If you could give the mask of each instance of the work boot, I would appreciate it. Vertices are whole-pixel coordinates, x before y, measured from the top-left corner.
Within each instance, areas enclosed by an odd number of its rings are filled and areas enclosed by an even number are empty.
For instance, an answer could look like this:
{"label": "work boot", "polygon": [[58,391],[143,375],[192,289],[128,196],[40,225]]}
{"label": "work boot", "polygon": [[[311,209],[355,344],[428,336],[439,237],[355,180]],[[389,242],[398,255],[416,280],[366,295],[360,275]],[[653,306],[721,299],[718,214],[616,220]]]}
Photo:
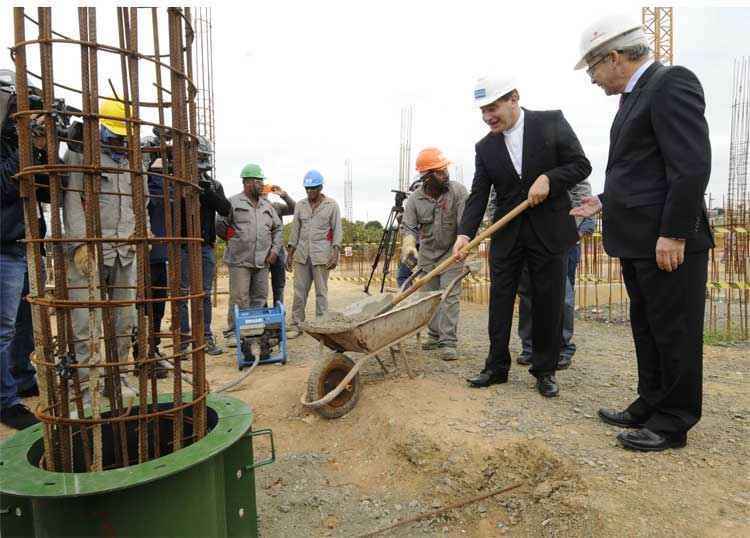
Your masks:
{"label": "work boot", "polygon": [[39,391],[38,383],[34,383],[34,384],[27,388],[26,389],[18,390],[17,394],[21,398],[25,398],[39,396],[40,392]]}
{"label": "work boot", "polygon": [[455,346],[443,345],[440,354],[440,358],[444,361],[454,361],[458,359],[457,349]]}
{"label": "work boot", "polygon": [[234,330],[230,330],[232,331],[225,331],[224,333],[225,343],[228,348],[236,348],[237,344]]}
{"label": "work boot", "polygon": [[206,341],[206,345],[205,352],[209,355],[215,356],[223,354],[224,350],[216,345],[215,341],[214,341],[213,337],[207,337]]}
{"label": "work boot", "polygon": [[290,323],[287,327],[286,331],[287,337],[288,339],[292,339],[296,338],[300,336],[302,332],[298,324],[292,323]]}
{"label": "work boot", "polygon": [[6,426],[18,430],[22,430],[39,422],[39,421],[28,407],[20,403],[1,410],[0,413],[0,422]]}
{"label": "work boot", "polygon": [[444,344],[442,343],[436,338],[432,336],[428,336],[428,337],[424,344],[422,344],[421,349],[426,351],[438,349],[443,348]]}

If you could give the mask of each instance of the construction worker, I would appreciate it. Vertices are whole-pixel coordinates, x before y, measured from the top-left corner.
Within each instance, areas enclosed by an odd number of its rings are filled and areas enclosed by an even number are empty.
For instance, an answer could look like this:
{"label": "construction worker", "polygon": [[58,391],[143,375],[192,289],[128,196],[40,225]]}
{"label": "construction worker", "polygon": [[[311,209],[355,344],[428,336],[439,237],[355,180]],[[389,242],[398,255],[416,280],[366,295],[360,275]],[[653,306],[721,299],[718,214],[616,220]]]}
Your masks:
{"label": "construction worker", "polygon": [[[223,354],[223,350],[217,346],[211,329],[212,315],[211,292],[216,271],[216,263],[214,250],[216,239],[216,216],[228,217],[232,209],[230,202],[225,196],[222,184],[211,176],[211,171],[213,167],[211,147],[209,141],[201,137],[199,141],[198,152],[198,165],[200,193],[200,217],[201,235],[203,242],[201,249],[202,271],[202,291],[205,295],[203,313],[204,320],[205,353],[215,356]],[[187,245],[183,245],[181,249],[181,289],[184,294],[189,294],[189,271],[190,263]],[[180,301],[178,305],[180,317],[181,334],[190,334],[190,328],[187,301]],[[186,222],[187,212],[183,208],[182,215],[182,229],[183,235],[187,235],[187,226]]]}
{"label": "construction worker", "polygon": [[[101,166],[107,170],[98,175],[95,187],[98,191],[98,207],[102,238],[128,239],[134,236],[135,226],[132,192],[133,178],[127,156],[126,139],[125,107],[121,101],[103,98],[98,112],[107,118],[100,119]],[[97,276],[98,268],[90,266],[87,245],[80,243],[70,243],[67,251],[69,295],[72,300],[89,302],[89,283],[92,278],[95,286],[102,286],[109,299],[115,301],[134,301],[137,272],[135,260],[136,249],[134,244],[125,242],[102,242],[104,272]],[[86,208],[93,209],[92,202],[85,199],[83,173],[72,169],[69,175],[68,185],[63,202],[63,217],[65,236],[71,238],[85,237]],[[131,304],[113,309],[117,358],[121,363],[129,360],[131,338],[135,325],[135,307]],[[91,357],[88,308],[76,308],[72,312],[76,359],[79,364],[89,364]],[[68,148],[64,157],[65,165],[83,166],[83,155]],[[87,404],[91,396],[88,369],[78,369],[82,382],[84,400]],[[97,309],[95,353],[102,355],[104,350],[100,340],[101,330],[101,311]],[[134,392],[124,381],[123,396],[133,396]],[[144,193],[148,193],[148,179],[143,174]],[[103,391],[103,381],[98,388]],[[148,218],[146,225],[150,234]]]}
{"label": "construction worker", "polygon": [[342,227],[339,207],[336,201],[322,193],[324,178],[317,170],[310,170],[305,174],[303,182],[308,197],[297,202],[288,243],[287,271],[294,270],[294,295],[291,329],[299,333],[299,324],[305,320],[305,312],[308,295],[311,287],[314,282],[316,297],[316,317],[322,316],[328,310],[327,285],[329,272],[338,265],[342,236]]}
{"label": "construction worker", "polygon": [[[267,302],[269,275],[269,266],[275,262],[282,247],[282,223],[271,203],[261,195],[265,176],[259,165],[251,163],[244,166],[240,174],[243,184],[243,192],[230,197],[231,212],[228,217],[217,218],[217,232],[219,236],[227,238],[228,242],[224,255],[224,261],[229,268],[230,304],[231,308],[227,326],[231,329],[234,325],[234,304],[241,309],[262,307]],[[235,340],[235,332],[225,332],[226,340]]]}
{"label": "construction worker", "polygon": [[[286,281],[286,262],[287,258],[285,249],[282,247],[277,260],[270,267],[273,305],[284,302],[284,292]],[[271,202],[279,218],[283,222],[283,217],[293,215],[297,203],[281,188],[272,184],[268,189],[264,189],[264,197],[274,194],[283,200],[282,202]]]}
{"label": "construction worker", "polygon": [[467,201],[454,249],[457,259],[464,257],[461,250],[477,232],[486,209],[491,187],[495,189],[497,200],[496,220],[526,199],[531,207],[492,236],[489,256],[491,277],[489,317],[490,350],[483,369],[478,375],[467,380],[472,387],[484,387],[507,382],[511,363],[509,345],[514,305],[520,274],[524,264],[528,265],[532,284],[533,352],[530,372],[536,379],[536,389],[544,397],[558,396],[559,388],[555,376],[559,355],[564,289],[564,258],[567,251],[578,239],[575,222],[568,212],[571,204],[567,190],[590,175],[591,167],[574,132],[560,111],[532,111],[519,107],[520,94],[513,76],[480,78],[475,87],[474,101],[490,131],[476,146],[476,167],[471,192]]}
{"label": "construction worker", "polygon": [[591,81],[609,95],[620,95],[620,103],[610,131],[610,147],[603,194],[587,197],[570,213],[578,217],[589,217],[603,210],[603,246],[609,256],[620,258],[623,278],[630,298],[630,315],[638,369],[638,397],[623,411],[600,408],[599,417],[606,423],[636,430],[618,434],[617,439],[624,448],[650,452],[686,446],[688,431],[699,421],[702,411],[702,357],[708,252],[714,245],[703,198],[711,173],[711,149],[703,89],[696,75],[682,66],[667,67],[653,60],[640,20],[622,16],[606,16],[585,30],[581,39],[581,58],[575,69],[586,68]]}
{"label": "construction worker", "polygon": [[[403,264],[410,256],[417,259],[416,272],[428,273],[444,260],[452,255],[452,248],[456,238],[458,224],[461,220],[468,192],[464,186],[449,179],[448,167],[450,163],[438,148],[426,148],[419,153],[416,160],[416,168],[421,176],[422,183],[407,200],[402,221],[402,237],[401,260]],[[457,328],[459,316],[460,286],[456,286],[442,303],[429,325],[427,341],[421,347],[425,350],[440,350],[441,359],[448,361],[457,359]],[[422,289],[427,292],[445,288],[462,272],[462,264],[455,265],[427,283]],[[420,246],[417,251],[417,239]]]}
{"label": "construction worker", "polygon": [[[284,292],[286,281],[286,249],[282,246],[274,263],[270,264],[269,270],[271,277],[271,284],[273,301],[273,305],[284,302]],[[282,223],[283,230],[283,216],[292,215],[296,203],[284,190],[277,186],[273,185],[264,185],[262,193],[263,198],[267,200],[270,193],[277,194],[284,202],[270,202]],[[232,326],[223,332],[228,347],[232,348],[236,347],[237,341],[230,334],[234,330]],[[233,308],[230,301],[228,304],[228,318],[233,320]]]}

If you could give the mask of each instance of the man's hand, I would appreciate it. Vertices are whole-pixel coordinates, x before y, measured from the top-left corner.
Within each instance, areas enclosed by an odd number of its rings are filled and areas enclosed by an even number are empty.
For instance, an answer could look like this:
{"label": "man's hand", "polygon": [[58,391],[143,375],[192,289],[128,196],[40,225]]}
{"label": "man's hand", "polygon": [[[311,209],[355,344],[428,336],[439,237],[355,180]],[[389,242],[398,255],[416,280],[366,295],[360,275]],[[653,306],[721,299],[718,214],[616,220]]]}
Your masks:
{"label": "man's hand", "polygon": [[332,270],[337,266],[339,259],[339,252],[340,254],[339,248],[335,247],[334,246],[333,251],[331,257],[326,267],[328,270]]}
{"label": "man's hand", "polygon": [[534,182],[529,190],[528,197],[529,204],[533,207],[540,204],[548,197],[550,191],[549,178],[542,173]]}
{"label": "man's hand", "polygon": [[272,192],[280,197],[285,198],[287,195],[286,191],[284,191],[281,187],[277,186],[273,186],[272,188]]}
{"label": "man's hand", "polygon": [[[45,150],[47,145],[46,140],[46,135],[44,131],[44,127],[46,123],[46,116],[42,116],[32,115],[31,120],[32,124],[36,124],[40,128],[39,130],[42,134],[39,136],[32,136],[32,142],[35,148],[39,150]],[[32,129],[32,133],[36,130]]]}
{"label": "man's hand", "polygon": [[580,205],[571,209],[569,214],[575,217],[592,217],[598,213],[602,208],[601,202],[597,196],[588,196],[583,198]]}
{"label": "man's hand", "polygon": [[468,236],[462,235],[458,235],[454,244],[453,249],[453,255],[456,261],[461,261],[467,257],[468,252],[464,253],[459,252],[470,242]]}
{"label": "man's hand", "polygon": [[656,259],[658,267],[662,270],[669,272],[675,271],[684,261],[685,239],[676,239],[664,237],[659,237],[656,244]]}
{"label": "man's hand", "polygon": [[416,239],[413,235],[404,233],[402,240],[400,255],[400,262],[405,263],[410,257],[416,260],[418,253],[416,246]]}
{"label": "man's hand", "polygon": [[88,278],[90,275],[90,269],[89,265],[87,249],[85,245],[79,245],[74,252],[73,260],[76,268],[80,274]]}
{"label": "man's hand", "polygon": [[277,260],[278,256],[275,252],[271,251],[268,255],[265,261],[269,266],[274,264]]}
{"label": "man's hand", "polygon": [[287,253],[286,268],[287,272],[292,272],[293,266],[293,261],[295,250],[294,248],[290,248]]}

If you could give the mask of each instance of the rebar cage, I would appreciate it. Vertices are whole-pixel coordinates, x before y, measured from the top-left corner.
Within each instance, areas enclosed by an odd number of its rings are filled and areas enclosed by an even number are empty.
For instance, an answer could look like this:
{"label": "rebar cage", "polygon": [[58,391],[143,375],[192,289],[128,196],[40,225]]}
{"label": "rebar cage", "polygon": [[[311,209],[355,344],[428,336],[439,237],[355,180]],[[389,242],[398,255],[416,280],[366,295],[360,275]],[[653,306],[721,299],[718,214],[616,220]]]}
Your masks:
{"label": "rebar cage", "polygon": [[[44,425],[44,457],[40,465],[51,471],[71,472],[74,468],[98,471],[141,463],[185,446],[205,437],[207,382],[205,377],[203,307],[196,100],[197,91],[193,81],[193,32],[191,8],[116,8],[116,45],[99,42],[96,8],[77,7],[78,37],[67,36],[52,30],[52,8],[38,7],[36,21],[21,7],[14,7],[15,46],[10,50],[16,65],[17,122],[20,182],[25,214],[27,259],[35,345],[34,363],[38,371],[40,403],[35,412]],[[117,207],[132,210],[133,232],[128,238],[102,231],[103,196],[130,201]],[[80,173],[83,187],[76,191],[84,201],[85,233],[76,237],[63,226],[66,197],[73,191],[66,179]],[[124,284],[105,280],[107,249],[134,248],[135,279]],[[121,104],[125,111],[125,145],[112,147],[100,135],[100,121],[120,119],[99,113],[104,98]],[[162,182],[165,237],[148,236],[148,174]],[[156,299],[150,276],[149,249],[162,244],[167,250],[167,285],[161,289],[167,297]],[[78,87],[56,80],[56,73],[67,73],[63,63],[54,62],[73,46],[80,50],[80,79]],[[173,372],[171,387],[173,406],[158,406],[157,363],[168,360]],[[104,55],[114,55],[120,62],[121,91],[109,78],[109,89],[102,93],[99,65]],[[48,178],[50,209],[48,237],[42,237],[37,212],[37,191]],[[86,286],[72,285],[69,275],[78,248],[83,249],[89,271]],[[150,322],[157,301],[166,301],[172,313],[169,330],[156,333]],[[128,192],[102,192],[103,174],[116,174],[130,183]],[[102,426],[113,433],[114,463],[102,464]],[[73,318],[82,312],[88,315],[88,336],[83,342],[74,335]],[[79,165],[55,159],[61,143],[80,151]],[[131,334],[117,334],[116,319],[125,311],[135,317]],[[177,304],[184,300],[189,304],[190,332],[181,332]],[[79,139],[55,125],[72,117],[80,118]],[[80,110],[60,106],[55,95],[63,92],[80,100]],[[52,259],[53,290],[46,292],[43,251]],[[146,150],[141,147],[141,134],[155,127],[159,142]],[[103,152],[116,150],[123,157],[117,167],[102,165]],[[51,156],[46,163],[34,162],[32,147],[34,140]],[[137,397],[123,397],[130,373],[137,378]],[[162,171],[147,170],[143,162],[162,157]],[[75,349],[85,343],[89,364],[80,363]],[[38,54],[40,69],[36,74],[26,67],[33,54]],[[137,424],[137,447],[126,440],[133,423]],[[165,13],[168,44],[165,51],[160,40]],[[181,275],[186,270],[189,286],[181,290]],[[157,354],[156,338],[166,350],[162,357]],[[139,50],[139,43],[152,43],[149,51]],[[83,406],[87,390],[92,404]],[[192,382],[192,393],[183,385],[183,381]],[[34,93],[41,107],[32,107]],[[173,437],[166,444],[163,435]]]}

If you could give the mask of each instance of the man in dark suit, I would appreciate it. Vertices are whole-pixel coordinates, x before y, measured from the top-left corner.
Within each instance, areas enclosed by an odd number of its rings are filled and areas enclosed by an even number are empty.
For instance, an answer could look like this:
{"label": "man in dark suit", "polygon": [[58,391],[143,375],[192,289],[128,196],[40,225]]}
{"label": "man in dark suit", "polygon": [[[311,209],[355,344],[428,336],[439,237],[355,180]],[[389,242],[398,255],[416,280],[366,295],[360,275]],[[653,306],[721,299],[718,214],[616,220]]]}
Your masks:
{"label": "man in dark suit", "polygon": [[609,95],[620,94],[620,105],[610,131],[610,147],[603,195],[586,198],[571,213],[577,216],[591,216],[603,208],[603,245],[609,256],[621,258],[623,276],[630,299],[630,317],[638,365],[638,398],[623,411],[599,409],[599,417],[607,423],[638,430],[618,434],[618,441],[628,449],[655,451],[686,446],[687,432],[701,417],[702,381],[702,347],[708,252],[713,245],[703,197],[710,177],[711,153],[702,87],[695,75],[684,67],[666,67],[650,59],[648,42],[639,22],[610,16],[594,24],[582,37],[582,58],[576,68],[588,67],[589,77]]}
{"label": "man in dark suit", "polygon": [[492,237],[490,252],[491,281],[489,319],[490,351],[483,370],[479,375],[468,380],[471,386],[480,387],[507,382],[511,361],[508,347],[516,293],[522,267],[528,263],[533,287],[533,351],[530,372],[537,380],[537,390],[545,397],[556,396],[559,391],[555,377],[559,353],[564,290],[563,269],[565,253],[578,239],[575,222],[569,214],[570,200],[567,190],[590,175],[591,167],[576,136],[560,111],[532,111],[519,107],[519,93],[513,80],[509,79],[480,79],[475,90],[475,102],[491,132],[476,144],[476,169],[471,191],[467,201],[454,248],[454,256],[475,235],[483,217],[491,188],[497,193],[495,220],[526,199],[532,207]]}

